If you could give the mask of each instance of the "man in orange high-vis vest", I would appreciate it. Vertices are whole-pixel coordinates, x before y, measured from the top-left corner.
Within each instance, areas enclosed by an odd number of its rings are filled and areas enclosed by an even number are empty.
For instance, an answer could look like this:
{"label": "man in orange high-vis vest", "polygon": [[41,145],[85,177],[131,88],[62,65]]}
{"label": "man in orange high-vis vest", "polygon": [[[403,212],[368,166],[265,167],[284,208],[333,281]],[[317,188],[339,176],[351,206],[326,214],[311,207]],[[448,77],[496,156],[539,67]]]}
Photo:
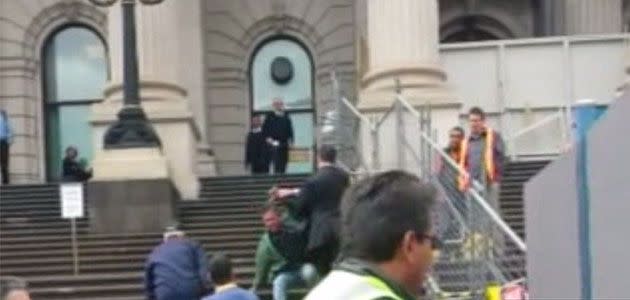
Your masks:
{"label": "man in orange high-vis vest", "polygon": [[499,206],[499,185],[503,172],[503,168],[505,157],[505,149],[503,141],[499,133],[486,125],[485,120],[486,120],[484,111],[478,107],[472,107],[469,112],[470,134],[461,142],[459,166],[469,172],[470,177],[460,175],[459,184],[460,189],[463,190],[470,186],[471,180],[473,179],[481,183],[486,189],[485,197],[491,206],[498,212]]}

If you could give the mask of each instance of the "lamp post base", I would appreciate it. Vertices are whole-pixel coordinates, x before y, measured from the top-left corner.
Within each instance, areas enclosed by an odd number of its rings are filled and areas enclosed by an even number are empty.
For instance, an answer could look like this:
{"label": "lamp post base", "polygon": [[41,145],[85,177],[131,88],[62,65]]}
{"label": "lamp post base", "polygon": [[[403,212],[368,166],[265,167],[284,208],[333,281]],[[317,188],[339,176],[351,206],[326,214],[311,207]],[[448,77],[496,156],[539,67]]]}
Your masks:
{"label": "lamp post base", "polygon": [[155,131],[145,116],[144,112],[140,106],[124,106],[118,114],[118,120],[110,127],[106,130],[104,137],[104,149],[111,149],[140,148],[157,147],[161,147],[161,143],[159,138]]}

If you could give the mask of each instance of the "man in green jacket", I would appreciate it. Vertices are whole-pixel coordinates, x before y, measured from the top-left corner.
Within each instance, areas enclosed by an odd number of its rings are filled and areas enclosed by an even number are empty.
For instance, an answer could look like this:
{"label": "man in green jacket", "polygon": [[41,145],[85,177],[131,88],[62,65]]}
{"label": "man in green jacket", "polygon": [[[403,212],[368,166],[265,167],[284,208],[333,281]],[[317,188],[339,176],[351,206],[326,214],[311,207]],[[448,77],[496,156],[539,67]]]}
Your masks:
{"label": "man in green jacket", "polygon": [[307,242],[307,238],[304,224],[292,218],[288,213],[283,216],[281,211],[276,207],[270,205],[265,207],[262,217],[266,230],[261,236],[256,253],[256,273],[252,289],[256,291],[262,284],[272,284],[273,300],[283,300],[288,299],[288,292],[290,288],[299,287],[306,287],[310,285],[316,280],[317,274],[314,266],[304,263],[304,253]]}
{"label": "man in green jacket", "polygon": [[414,175],[401,171],[388,171],[363,180],[349,189],[344,197],[341,207],[342,213],[342,260],[325,279],[307,295],[306,300],[416,300],[427,272],[430,268],[433,258],[433,250],[438,246],[436,238],[431,232],[430,208],[435,200],[435,190],[430,184],[424,183]]}

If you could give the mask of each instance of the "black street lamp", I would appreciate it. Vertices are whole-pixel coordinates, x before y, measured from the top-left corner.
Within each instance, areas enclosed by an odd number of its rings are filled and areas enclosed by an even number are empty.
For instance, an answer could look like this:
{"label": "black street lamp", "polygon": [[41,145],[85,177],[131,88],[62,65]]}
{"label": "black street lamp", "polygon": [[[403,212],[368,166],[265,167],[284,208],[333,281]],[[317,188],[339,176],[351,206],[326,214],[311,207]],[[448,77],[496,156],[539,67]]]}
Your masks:
{"label": "black street lamp", "polygon": [[[140,148],[147,147],[160,147],[161,143],[159,138],[147,118],[140,104],[138,64],[137,55],[135,13],[135,4],[136,0],[121,0],[123,27],[123,88],[124,95],[122,108],[118,114],[118,120],[111,126],[107,130],[104,136],[104,149],[110,149]],[[93,4],[99,6],[111,6],[119,0],[88,0]],[[143,4],[152,5],[161,3],[164,0],[137,0]]]}

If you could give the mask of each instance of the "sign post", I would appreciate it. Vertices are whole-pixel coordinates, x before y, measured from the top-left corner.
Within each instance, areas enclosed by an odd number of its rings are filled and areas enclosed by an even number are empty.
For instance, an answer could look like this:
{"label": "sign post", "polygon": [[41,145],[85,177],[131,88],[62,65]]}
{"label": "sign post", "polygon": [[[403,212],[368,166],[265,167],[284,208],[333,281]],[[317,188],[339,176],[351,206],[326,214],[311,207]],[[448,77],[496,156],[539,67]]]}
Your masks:
{"label": "sign post", "polygon": [[79,259],[76,224],[76,218],[80,218],[84,217],[83,185],[79,183],[69,183],[60,185],[60,192],[61,210],[62,218],[71,220],[71,244],[73,260],[73,271],[74,275],[78,275],[79,271]]}

